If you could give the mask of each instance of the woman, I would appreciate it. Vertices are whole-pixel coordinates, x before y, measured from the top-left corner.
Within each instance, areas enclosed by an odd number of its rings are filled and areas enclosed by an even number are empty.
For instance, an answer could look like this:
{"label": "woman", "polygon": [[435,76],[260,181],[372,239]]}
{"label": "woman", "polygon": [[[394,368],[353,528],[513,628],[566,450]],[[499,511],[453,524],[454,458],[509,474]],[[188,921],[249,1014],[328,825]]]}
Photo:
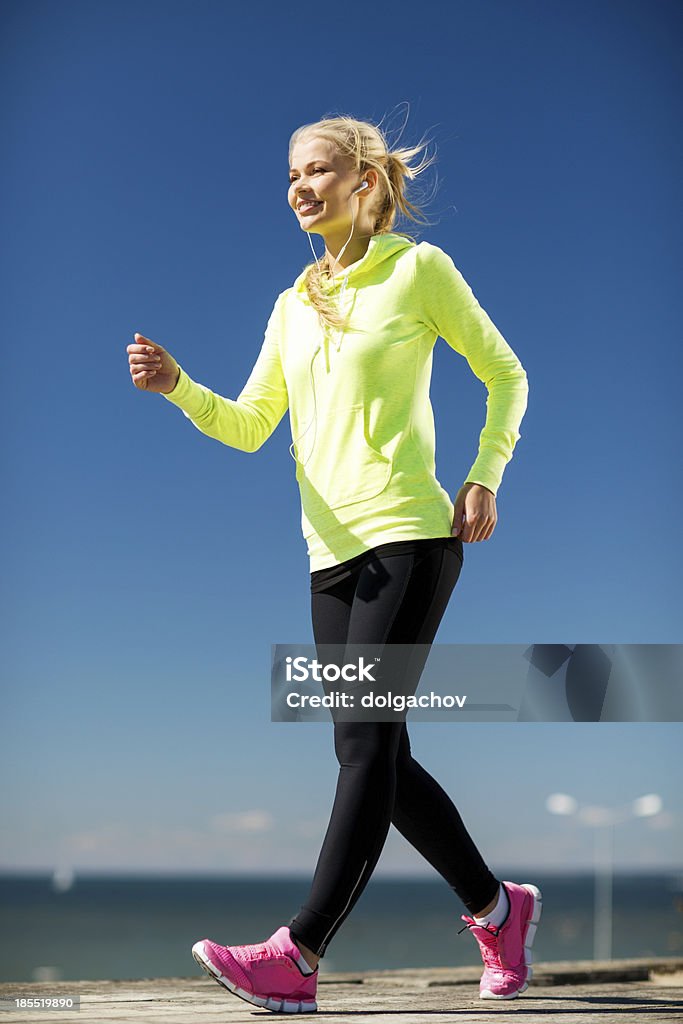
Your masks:
{"label": "woman", "polygon": [[[496,492],[517,440],[527,401],[527,377],[518,359],[479,304],[449,256],[438,247],[391,231],[399,211],[414,220],[419,210],[405,196],[406,183],[432,162],[409,163],[423,146],[389,151],[381,130],[373,124],[341,115],[300,127],[291,137],[289,202],[303,232],[324,237],[326,254],[309,265],[276,300],[257,361],[240,395],[232,401],[195,382],[163,347],[139,335],[127,349],[134,386],[165,395],[204,433],[242,451],[257,451],[289,410],[304,535],[310,560],[312,624],[316,645],[432,643],[463,565],[463,544],[489,540],[497,523]],[[529,985],[529,950],[542,904],[537,887],[498,881],[487,867],[449,797],[412,756],[405,721],[346,721],[334,719],[334,744],[340,768],[333,808],[307,902],[263,944],[225,947],[206,939],[193,946],[193,956],[219,983],[251,1003],[280,1012],[316,1011],[317,964],[365,888],[378,860],[391,823],[438,870],[471,913],[462,917],[479,943],[484,963],[480,997],[512,999]],[[477,456],[454,502],[436,479],[434,421],[429,396],[433,346],[439,335],[463,357],[488,390],[487,413]]]}

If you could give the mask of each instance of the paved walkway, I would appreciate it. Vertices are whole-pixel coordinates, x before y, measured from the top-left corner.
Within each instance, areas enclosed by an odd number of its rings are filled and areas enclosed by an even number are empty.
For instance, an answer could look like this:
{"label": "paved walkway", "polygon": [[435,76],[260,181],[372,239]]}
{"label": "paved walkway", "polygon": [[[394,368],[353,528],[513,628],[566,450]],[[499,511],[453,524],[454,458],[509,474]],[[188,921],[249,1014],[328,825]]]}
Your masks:
{"label": "paved walkway", "polygon": [[0,1001],[23,996],[80,996],[80,1010],[22,1011],[0,1009],[0,1022],[79,1024],[132,1022],[139,1024],[253,1024],[257,1021],[318,1020],[327,1024],[354,1024],[367,1021],[377,1024],[431,1024],[491,1022],[500,1014],[506,1021],[519,1014],[519,1024],[620,1024],[630,1018],[641,1023],[683,1021],[683,959],[660,958],[651,960],[625,960],[600,963],[552,963],[535,965],[535,975],[529,990],[516,1000],[484,1002],[478,999],[479,969],[467,968],[409,969],[392,971],[319,974],[317,1014],[282,1015],[256,1008],[227,992],[207,976],[135,980],[0,984]]}

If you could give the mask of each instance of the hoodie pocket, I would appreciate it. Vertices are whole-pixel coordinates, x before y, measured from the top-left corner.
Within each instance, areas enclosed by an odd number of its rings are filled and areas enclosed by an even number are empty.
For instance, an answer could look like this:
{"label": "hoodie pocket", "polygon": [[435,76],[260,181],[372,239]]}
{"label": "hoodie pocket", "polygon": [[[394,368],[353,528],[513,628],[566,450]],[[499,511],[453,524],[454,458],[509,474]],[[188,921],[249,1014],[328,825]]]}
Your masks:
{"label": "hoodie pocket", "polygon": [[324,424],[318,424],[318,431],[313,450],[308,457],[304,454],[305,465],[297,463],[296,478],[300,487],[303,507],[308,517],[367,500],[380,494],[388,484],[392,471],[392,460],[373,447],[366,431],[364,407],[358,406],[329,416]]}

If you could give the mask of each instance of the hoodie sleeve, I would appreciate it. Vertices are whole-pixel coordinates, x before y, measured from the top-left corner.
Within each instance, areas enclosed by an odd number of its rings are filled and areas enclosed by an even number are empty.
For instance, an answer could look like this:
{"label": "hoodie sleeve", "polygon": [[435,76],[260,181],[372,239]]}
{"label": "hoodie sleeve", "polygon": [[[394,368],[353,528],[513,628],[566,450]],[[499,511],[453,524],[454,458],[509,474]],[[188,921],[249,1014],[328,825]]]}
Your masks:
{"label": "hoodie sleeve", "polygon": [[472,371],[485,385],[488,392],[485,424],[480,434],[478,454],[465,480],[483,485],[496,494],[501,482],[504,470],[520,437],[519,428],[527,406],[528,390],[527,375],[518,358],[477,300],[469,286],[448,254],[432,243],[422,242],[416,249],[416,290],[420,319],[457,352],[465,357]]}
{"label": "hoodie sleeve", "polygon": [[203,385],[196,382],[181,367],[177,383],[171,392],[163,393],[164,398],[181,408],[185,416],[203,433],[231,447],[247,452],[254,452],[260,448],[275,430],[288,408],[288,394],[281,362],[279,345],[282,317],[282,302],[285,293],[280,293],[268,321],[261,350],[248,379],[238,397],[234,400],[216,394]]}

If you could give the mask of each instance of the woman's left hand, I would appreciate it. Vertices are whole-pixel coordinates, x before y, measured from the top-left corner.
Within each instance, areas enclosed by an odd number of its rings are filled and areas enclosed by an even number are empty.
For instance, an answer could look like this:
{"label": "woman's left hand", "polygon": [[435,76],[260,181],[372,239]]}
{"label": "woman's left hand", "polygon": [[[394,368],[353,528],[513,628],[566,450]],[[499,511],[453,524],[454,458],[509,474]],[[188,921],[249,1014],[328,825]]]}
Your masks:
{"label": "woman's left hand", "polygon": [[460,536],[462,541],[466,543],[481,541],[489,539],[495,528],[497,521],[496,498],[492,491],[482,485],[475,483],[466,483],[460,488],[454,503],[454,514],[451,535]]}

